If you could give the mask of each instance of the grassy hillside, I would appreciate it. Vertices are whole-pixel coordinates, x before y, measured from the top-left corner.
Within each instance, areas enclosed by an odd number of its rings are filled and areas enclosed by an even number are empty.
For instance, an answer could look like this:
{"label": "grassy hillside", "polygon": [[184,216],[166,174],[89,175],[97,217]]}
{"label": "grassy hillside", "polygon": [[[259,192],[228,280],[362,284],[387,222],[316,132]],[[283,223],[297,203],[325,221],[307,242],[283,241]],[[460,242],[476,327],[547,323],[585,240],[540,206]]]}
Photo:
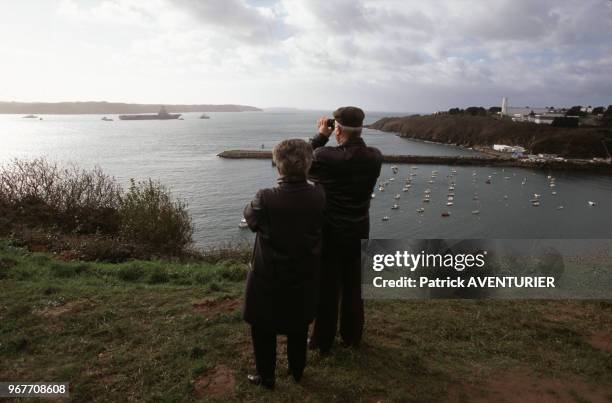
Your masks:
{"label": "grassy hillside", "polygon": [[242,290],[246,267],[240,262],[178,264],[166,261],[136,261],[114,264],[56,261],[46,254],[32,253],[0,241],[0,379],[27,381],[70,381],[72,401],[199,401],[247,400],[252,401],[493,401],[538,399],[545,401],[605,401],[612,398],[612,303],[565,301],[367,301],[365,343],[358,351],[338,347],[328,358],[311,352],[302,385],[296,385],[285,374],[286,363],[284,337],[281,341],[276,392],[267,392],[246,384],[245,376],[254,369],[248,328],[241,319]]}
{"label": "grassy hillside", "polygon": [[468,146],[502,144],[523,146],[533,153],[550,153],[568,157],[578,158],[607,157],[602,141],[612,142],[612,130],[603,128],[559,128],[527,122],[513,122],[509,120],[490,117],[459,115],[426,115],[428,116],[392,117],[381,119],[369,126],[374,129],[398,133],[403,136],[417,139]]}

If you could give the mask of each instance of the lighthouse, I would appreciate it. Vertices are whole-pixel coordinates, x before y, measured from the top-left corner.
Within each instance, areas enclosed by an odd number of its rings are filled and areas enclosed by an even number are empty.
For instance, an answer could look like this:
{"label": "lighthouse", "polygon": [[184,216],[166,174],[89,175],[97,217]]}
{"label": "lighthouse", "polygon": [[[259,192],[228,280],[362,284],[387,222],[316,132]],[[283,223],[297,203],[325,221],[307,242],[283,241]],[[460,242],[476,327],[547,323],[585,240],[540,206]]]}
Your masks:
{"label": "lighthouse", "polygon": [[508,114],[508,101],[507,97],[503,97],[502,99],[501,108],[501,115],[503,116],[507,116]]}

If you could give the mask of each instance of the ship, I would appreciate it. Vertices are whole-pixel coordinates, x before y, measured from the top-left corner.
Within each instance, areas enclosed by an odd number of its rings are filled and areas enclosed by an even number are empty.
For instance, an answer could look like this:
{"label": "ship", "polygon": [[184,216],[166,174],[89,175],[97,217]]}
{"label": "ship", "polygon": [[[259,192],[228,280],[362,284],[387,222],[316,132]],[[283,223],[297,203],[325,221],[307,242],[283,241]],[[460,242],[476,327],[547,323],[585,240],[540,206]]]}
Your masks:
{"label": "ship", "polygon": [[157,114],[144,114],[124,115],[120,115],[117,117],[121,120],[163,120],[178,119],[182,114],[172,114],[167,112],[163,105],[160,110]]}
{"label": "ship", "polygon": [[203,113],[200,117],[200,119],[210,119],[210,115],[209,117],[206,113]]}

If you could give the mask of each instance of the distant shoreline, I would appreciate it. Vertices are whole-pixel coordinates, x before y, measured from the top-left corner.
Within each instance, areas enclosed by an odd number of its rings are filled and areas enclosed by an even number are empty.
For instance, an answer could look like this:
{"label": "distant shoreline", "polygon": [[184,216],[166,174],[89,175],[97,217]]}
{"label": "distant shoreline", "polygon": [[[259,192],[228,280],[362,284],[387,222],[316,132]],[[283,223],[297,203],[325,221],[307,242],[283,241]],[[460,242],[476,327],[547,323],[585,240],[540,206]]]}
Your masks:
{"label": "distant shoreline", "polygon": [[[68,102],[48,103],[4,102],[0,102],[0,114],[53,114],[62,115],[85,114],[125,114],[158,113],[162,104],[113,103],[112,102]],[[263,110],[256,107],[243,105],[225,104],[218,105],[210,104],[163,104],[169,113],[210,112],[259,112]]]}
{"label": "distant shoreline", "polygon": [[[443,144],[448,144],[476,149],[480,147],[490,148],[495,144],[500,144],[525,147],[528,154],[552,154],[564,158],[579,159],[604,158],[608,157],[605,143],[612,141],[612,129],[604,127],[590,127],[568,128],[524,122],[514,122],[507,119],[501,119],[490,117],[446,115],[426,115],[428,116],[392,117],[383,118],[367,126],[368,128],[397,134],[401,137]],[[483,152],[483,148],[476,151]]]}

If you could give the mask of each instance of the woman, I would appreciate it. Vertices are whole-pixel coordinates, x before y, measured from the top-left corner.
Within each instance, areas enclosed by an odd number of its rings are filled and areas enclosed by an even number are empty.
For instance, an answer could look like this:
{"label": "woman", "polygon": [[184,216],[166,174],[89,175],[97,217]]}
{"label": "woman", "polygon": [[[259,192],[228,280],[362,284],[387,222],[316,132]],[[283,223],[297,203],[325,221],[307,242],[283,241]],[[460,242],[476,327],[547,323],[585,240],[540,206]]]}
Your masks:
{"label": "woman", "polygon": [[296,382],[300,381],[306,362],[306,353],[308,325],[314,318],[316,308],[318,276],[321,248],[321,224],[325,198],[323,190],[308,183],[306,179],[312,160],[312,147],[303,140],[292,139],[281,142],[273,148],[273,160],[279,172],[278,187],[259,190],[254,199],[245,207],[244,216],[250,229],[257,233],[249,274],[247,280],[244,313],[244,318],[251,326],[251,330],[257,374],[248,376],[249,382],[272,389],[275,383],[276,351],[276,335],[281,334],[287,335],[287,351],[290,373]]}

